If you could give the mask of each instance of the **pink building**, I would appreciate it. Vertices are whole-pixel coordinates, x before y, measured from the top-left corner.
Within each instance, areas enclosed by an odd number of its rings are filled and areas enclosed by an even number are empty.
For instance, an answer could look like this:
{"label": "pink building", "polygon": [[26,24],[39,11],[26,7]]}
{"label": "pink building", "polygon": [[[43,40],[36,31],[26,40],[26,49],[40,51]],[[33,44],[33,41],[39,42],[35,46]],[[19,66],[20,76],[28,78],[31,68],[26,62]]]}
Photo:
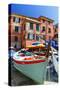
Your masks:
{"label": "pink building", "polygon": [[41,17],[38,18],[38,20],[39,20],[41,24],[40,25],[40,35],[44,37],[45,39],[46,37],[46,40],[52,39],[54,36],[54,29],[53,20],[46,17],[41,16]]}
{"label": "pink building", "polygon": [[9,37],[12,37],[10,38],[9,39],[11,43],[9,46],[11,46],[15,47],[16,46],[18,48],[25,48],[25,47],[30,45],[34,42],[39,42],[44,43],[44,40],[41,38],[47,39],[45,40],[49,40],[49,38],[53,38],[54,34],[53,24],[53,20],[50,19],[42,16],[38,18],[29,17],[21,15],[14,14],[10,14],[12,15],[9,15]]}

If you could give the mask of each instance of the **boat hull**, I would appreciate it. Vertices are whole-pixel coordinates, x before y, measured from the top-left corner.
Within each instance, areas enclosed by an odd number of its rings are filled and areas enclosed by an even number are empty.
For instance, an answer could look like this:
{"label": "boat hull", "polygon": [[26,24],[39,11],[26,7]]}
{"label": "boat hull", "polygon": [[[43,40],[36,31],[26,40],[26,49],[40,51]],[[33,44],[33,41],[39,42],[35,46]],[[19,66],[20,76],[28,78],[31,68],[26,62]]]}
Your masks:
{"label": "boat hull", "polygon": [[57,60],[58,58],[58,54],[57,50],[52,47],[51,46],[52,53],[52,57],[53,61],[52,59],[55,70],[57,73],[57,75],[59,71],[58,68],[59,64],[59,60]]}
{"label": "boat hull", "polygon": [[57,59],[55,55],[53,55],[53,63],[55,70],[57,73],[58,75],[58,61],[55,59]]}
{"label": "boat hull", "polygon": [[16,62],[14,59],[14,67],[25,75],[27,76],[39,84],[43,84],[45,79],[46,79],[46,70],[47,60],[43,61],[45,62],[33,63],[22,63]]}

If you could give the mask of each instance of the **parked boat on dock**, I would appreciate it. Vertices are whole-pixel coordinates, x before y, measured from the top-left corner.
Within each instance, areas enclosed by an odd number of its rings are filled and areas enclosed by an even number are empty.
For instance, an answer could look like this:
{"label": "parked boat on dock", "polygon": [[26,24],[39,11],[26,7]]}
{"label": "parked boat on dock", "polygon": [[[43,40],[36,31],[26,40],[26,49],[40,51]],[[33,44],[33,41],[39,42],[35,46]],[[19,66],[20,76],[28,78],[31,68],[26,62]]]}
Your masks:
{"label": "parked boat on dock", "polygon": [[[46,77],[46,70],[47,62],[47,58],[45,56],[41,56],[37,57],[38,56],[34,54],[34,55],[31,53],[25,50],[21,50],[16,53],[15,54],[13,58],[14,63],[14,67],[25,75],[27,76],[36,82],[40,84],[43,84]],[[18,56],[22,54],[21,53],[24,53],[25,55],[22,57]],[[27,55],[28,52],[30,54]]]}

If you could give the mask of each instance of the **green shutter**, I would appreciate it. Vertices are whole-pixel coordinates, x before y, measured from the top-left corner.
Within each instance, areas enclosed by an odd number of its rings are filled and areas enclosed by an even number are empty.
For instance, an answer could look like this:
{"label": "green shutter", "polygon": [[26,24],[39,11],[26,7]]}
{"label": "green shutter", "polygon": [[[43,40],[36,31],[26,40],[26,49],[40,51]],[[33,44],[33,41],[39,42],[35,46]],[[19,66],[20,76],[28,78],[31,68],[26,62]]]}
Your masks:
{"label": "green shutter", "polygon": [[39,24],[36,24],[36,31],[39,31]]}
{"label": "green shutter", "polygon": [[33,29],[33,24],[34,23],[30,22],[30,29]]}

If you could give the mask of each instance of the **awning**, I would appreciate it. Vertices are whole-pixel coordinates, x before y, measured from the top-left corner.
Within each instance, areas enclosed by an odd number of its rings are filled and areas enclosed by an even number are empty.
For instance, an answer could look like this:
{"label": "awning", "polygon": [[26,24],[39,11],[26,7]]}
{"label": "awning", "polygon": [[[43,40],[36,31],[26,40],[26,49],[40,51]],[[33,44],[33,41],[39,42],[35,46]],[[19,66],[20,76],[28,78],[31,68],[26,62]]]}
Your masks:
{"label": "awning", "polygon": [[37,44],[39,45],[32,45],[25,47],[28,48],[44,48],[46,46],[42,44]]}

